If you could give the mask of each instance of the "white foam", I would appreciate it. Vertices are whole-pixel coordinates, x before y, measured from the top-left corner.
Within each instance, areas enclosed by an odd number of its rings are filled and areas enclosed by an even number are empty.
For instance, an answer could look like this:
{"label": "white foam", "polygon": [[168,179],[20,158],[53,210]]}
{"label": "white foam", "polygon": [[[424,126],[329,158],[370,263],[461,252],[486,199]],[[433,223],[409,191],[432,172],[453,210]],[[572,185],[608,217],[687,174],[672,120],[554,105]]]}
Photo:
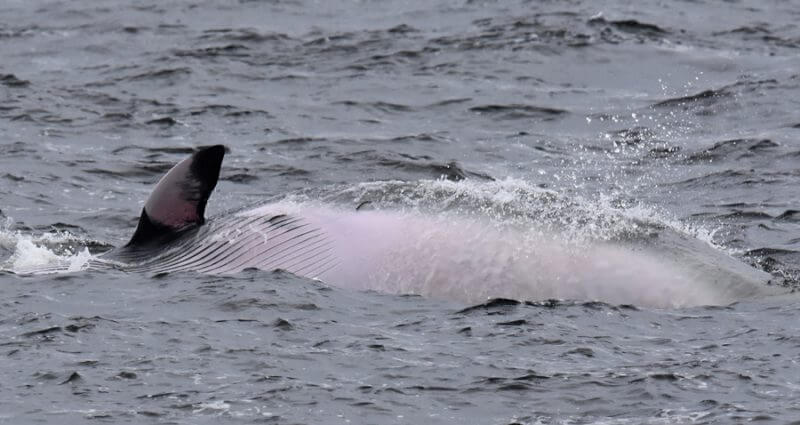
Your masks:
{"label": "white foam", "polygon": [[49,247],[59,244],[74,243],[79,239],[67,232],[48,232],[36,235],[18,231],[8,230],[11,225],[10,219],[0,231],[0,246],[12,253],[0,266],[0,270],[5,270],[20,274],[36,274],[81,271],[93,257],[86,247],[76,253],[68,249],[61,253]]}
{"label": "white foam", "polygon": [[52,251],[45,247],[37,245],[31,237],[18,234],[14,248],[14,251],[10,259],[10,264],[13,270],[30,269],[40,267],[45,267],[63,263],[64,258],[56,254]]}

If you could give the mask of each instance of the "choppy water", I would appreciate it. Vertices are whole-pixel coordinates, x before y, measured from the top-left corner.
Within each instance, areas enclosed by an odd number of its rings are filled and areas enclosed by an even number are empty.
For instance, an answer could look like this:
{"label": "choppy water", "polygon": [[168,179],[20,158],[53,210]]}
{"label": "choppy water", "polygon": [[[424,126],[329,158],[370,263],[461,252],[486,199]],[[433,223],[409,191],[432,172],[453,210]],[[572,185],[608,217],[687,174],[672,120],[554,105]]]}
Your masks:
{"label": "choppy water", "polygon": [[[362,202],[439,214],[455,211],[504,223],[555,226],[568,241],[618,240],[663,229],[707,242],[774,276],[776,286],[794,288],[800,256],[798,101],[800,97],[800,5],[790,1],[591,2],[587,1],[240,1],[112,2],[6,1],[0,7],[0,257],[6,269],[88,255],[127,242],[143,202],[159,177],[198,146],[221,143],[230,147],[218,187],[209,204],[208,215],[283,197],[348,205]],[[226,277],[79,271],[69,274],[26,277],[0,273],[0,422],[13,423],[523,423],[787,423],[800,420],[798,300],[794,295],[748,298],[731,305],[669,309],[598,303],[588,299],[495,301],[473,307],[454,300],[343,289],[280,272],[248,272]]]}

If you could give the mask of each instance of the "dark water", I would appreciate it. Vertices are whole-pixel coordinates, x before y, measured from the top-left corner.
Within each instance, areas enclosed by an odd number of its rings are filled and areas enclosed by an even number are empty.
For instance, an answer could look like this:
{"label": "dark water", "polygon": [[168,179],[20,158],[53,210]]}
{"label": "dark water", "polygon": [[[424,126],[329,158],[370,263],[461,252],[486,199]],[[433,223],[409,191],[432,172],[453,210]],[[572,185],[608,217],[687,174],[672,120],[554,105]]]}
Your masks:
{"label": "dark water", "polygon": [[[404,207],[465,208],[499,221],[510,214],[564,225],[570,238],[617,238],[644,220],[650,228],[668,227],[704,240],[773,275],[789,288],[795,286],[800,249],[798,103],[800,96],[800,4],[789,1],[584,2],[580,1],[208,1],[169,2],[9,1],[0,4],[0,123],[0,253],[6,270],[121,245],[130,236],[143,201],[159,177],[198,146],[221,143],[230,147],[209,215],[287,195],[345,203],[369,191]],[[229,277],[88,272],[27,277],[0,273],[0,421],[7,423],[458,423],[491,424],[789,423],[800,419],[800,336],[795,320],[800,302],[794,295],[743,300],[732,305],[663,310],[579,300],[489,303],[472,308],[454,301],[338,289],[280,272],[248,272]],[[570,202],[530,203],[528,195],[544,189]]]}

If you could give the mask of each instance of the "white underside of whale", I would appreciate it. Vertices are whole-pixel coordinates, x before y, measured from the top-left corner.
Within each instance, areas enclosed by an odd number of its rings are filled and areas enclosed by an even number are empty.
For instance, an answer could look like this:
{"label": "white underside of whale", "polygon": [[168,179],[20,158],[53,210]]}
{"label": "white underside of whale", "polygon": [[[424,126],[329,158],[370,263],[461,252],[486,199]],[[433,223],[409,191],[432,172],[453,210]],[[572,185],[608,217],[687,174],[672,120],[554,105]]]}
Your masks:
{"label": "white underside of whale", "polygon": [[422,213],[385,210],[351,211],[323,204],[283,202],[263,206],[238,213],[240,217],[273,216],[284,214],[301,218],[311,226],[320,229],[330,242],[330,251],[336,259],[333,266],[312,274],[298,273],[334,286],[399,294],[413,294],[475,303],[498,297],[526,300],[560,299],[593,300],[611,303],[669,307],[728,304],[743,298],[780,292],[766,285],[770,276],[717,251],[703,242],[673,235],[669,245],[652,248],[639,244],[628,245],[603,242],[570,244],[532,227],[506,226],[484,220],[450,214],[431,216]]}

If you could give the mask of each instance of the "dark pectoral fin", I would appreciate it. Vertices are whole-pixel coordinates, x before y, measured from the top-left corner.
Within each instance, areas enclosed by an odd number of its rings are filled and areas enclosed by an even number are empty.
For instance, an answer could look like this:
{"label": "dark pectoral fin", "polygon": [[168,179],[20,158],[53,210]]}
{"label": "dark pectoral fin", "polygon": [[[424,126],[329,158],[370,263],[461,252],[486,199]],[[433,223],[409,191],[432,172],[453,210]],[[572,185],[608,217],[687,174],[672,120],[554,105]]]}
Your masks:
{"label": "dark pectoral fin", "polygon": [[145,204],[136,231],[127,246],[146,244],[167,237],[172,233],[204,223],[204,214],[207,201],[218,181],[221,164],[225,153],[225,147],[220,144],[199,150],[173,167],[158,183]]}

